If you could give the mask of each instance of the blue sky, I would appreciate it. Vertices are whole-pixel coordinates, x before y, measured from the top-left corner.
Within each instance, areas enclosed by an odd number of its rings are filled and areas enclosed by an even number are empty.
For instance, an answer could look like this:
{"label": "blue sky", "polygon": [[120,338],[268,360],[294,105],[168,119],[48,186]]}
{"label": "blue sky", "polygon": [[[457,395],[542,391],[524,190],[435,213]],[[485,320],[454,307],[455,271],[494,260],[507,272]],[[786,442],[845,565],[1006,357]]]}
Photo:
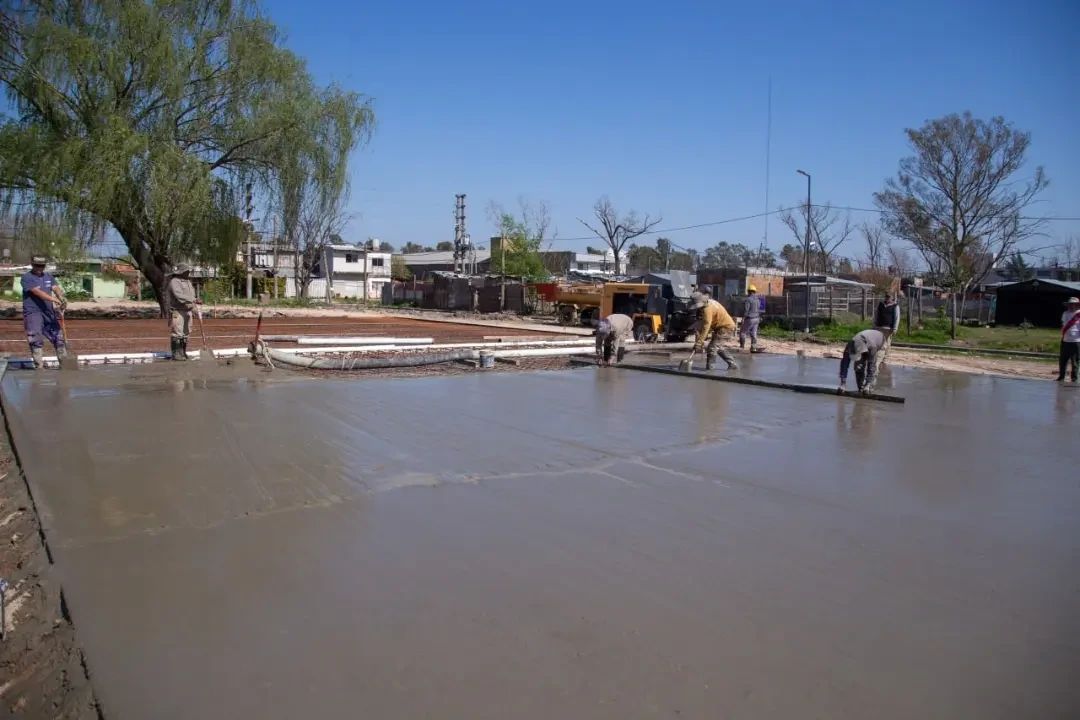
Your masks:
{"label": "blue sky", "polygon": [[[583,249],[585,230],[578,221],[604,193],[620,208],[663,215],[665,228],[761,213],[765,210],[767,87],[772,80],[772,136],[768,209],[798,203],[806,191],[799,167],[813,173],[814,200],[865,208],[907,150],[903,130],[940,115],[968,110],[981,118],[1000,114],[1033,135],[1030,164],[1043,164],[1051,181],[1035,212],[1055,216],[1080,216],[1080,52],[1075,44],[1080,8],[1074,0],[1039,2],[683,2],[651,3],[587,1],[350,2],[346,0],[271,0],[263,5],[321,83],[335,83],[371,96],[378,120],[375,135],[353,158],[350,241],[376,236],[397,246],[409,241],[427,244],[452,239],[454,194],[468,193],[468,230],[477,241],[494,231],[486,209],[493,200],[514,208],[520,196],[549,204],[558,235],[553,248]],[[668,234],[676,244],[702,249],[722,240],[757,245],[767,233],[764,218]],[[1043,246],[1080,233],[1080,222],[1051,223]],[[768,224],[768,244],[775,249],[793,238],[775,216]],[[854,242],[840,252],[857,258],[862,249]]]}

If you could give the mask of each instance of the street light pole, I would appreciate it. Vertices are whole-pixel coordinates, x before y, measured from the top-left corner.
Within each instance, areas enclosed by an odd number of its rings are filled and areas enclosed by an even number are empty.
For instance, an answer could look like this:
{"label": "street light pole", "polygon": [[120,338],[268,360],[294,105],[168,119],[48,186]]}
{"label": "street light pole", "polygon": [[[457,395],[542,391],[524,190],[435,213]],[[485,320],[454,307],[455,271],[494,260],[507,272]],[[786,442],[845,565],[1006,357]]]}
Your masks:
{"label": "street light pole", "polygon": [[811,298],[810,275],[811,219],[812,218],[811,193],[811,175],[803,170],[797,170],[797,173],[805,176],[807,180],[806,225],[806,232],[804,254],[805,282],[805,333],[810,334],[811,313],[810,304]]}

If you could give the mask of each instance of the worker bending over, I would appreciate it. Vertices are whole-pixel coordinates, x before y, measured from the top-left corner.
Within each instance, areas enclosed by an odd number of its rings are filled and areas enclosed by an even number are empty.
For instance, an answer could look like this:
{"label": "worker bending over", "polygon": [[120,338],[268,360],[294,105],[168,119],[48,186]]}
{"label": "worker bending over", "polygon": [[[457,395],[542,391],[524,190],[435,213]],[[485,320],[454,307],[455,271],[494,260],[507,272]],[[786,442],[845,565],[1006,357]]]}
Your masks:
{"label": "worker bending over", "polygon": [[612,361],[612,356],[615,355],[615,362],[621,362],[625,353],[624,343],[633,336],[633,319],[623,314],[612,314],[600,321],[595,332],[596,342],[596,353],[601,364],[610,365]]}
{"label": "worker bending over", "polygon": [[876,379],[877,357],[884,347],[886,338],[880,330],[872,329],[859,332],[848,342],[841,360],[839,377],[840,385],[838,389],[839,394],[844,391],[850,365],[854,362],[856,383],[859,393],[868,394],[872,391]]}
{"label": "worker bending over", "polygon": [[743,320],[739,330],[739,346],[742,350],[745,346],[745,339],[748,335],[751,340],[751,353],[759,352],[758,341],[758,332],[761,315],[760,299],[757,294],[756,286],[752,284],[748,288],[748,294],[744,302]]}
{"label": "worker bending over", "polygon": [[696,336],[694,351],[699,352],[704,347],[706,338],[710,338],[706,353],[706,370],[712,369],[715,357],[717,353],[727,364],[728,369],[738,369],[738,365],[734,358],[721,346],[720,342],[723,334],[727,332],[734,332],[736,327],[735,322],[725,308],[718,302],[710,297],[708,293],[698,292],[692,296],[694,307],[697,311],[699,318],[695,326]]}
{"label": "worker bending over", "polygon": [[191,267],[185,264],[178,264],[170,274],[166,289],[166,304],[170,313],[171,352],[173,360],[187,360],[187,342],[190,332],[192,311],[199,302],[190,279]]}

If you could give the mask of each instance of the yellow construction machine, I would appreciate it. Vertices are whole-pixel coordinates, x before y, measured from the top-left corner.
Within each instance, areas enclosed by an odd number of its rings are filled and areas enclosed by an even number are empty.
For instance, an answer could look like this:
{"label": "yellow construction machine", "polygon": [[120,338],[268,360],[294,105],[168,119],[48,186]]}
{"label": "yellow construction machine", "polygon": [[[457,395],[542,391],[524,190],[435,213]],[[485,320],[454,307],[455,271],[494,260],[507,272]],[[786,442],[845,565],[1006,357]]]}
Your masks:
{"label": "yellow construction machine", "polygon": [[609,282],[595,285],[574,285],[554,289],[554,299],[557,316],[562,324],[593,326],[601,319],[615,313],[626,315],[634,319],[634,338],[640,341],[681,341],[692,332],[693,314],[689,308],[687,284],[686,292],[687,298],[671,297],[671,287],[641,283]]}

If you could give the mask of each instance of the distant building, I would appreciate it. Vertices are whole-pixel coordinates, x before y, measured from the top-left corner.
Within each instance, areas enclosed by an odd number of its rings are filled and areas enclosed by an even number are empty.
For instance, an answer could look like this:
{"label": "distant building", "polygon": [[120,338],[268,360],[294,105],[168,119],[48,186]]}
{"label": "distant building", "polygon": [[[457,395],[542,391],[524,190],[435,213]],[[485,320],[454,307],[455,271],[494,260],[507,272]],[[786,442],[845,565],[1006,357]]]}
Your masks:
{"label": "distant building", "polygon": [[[417,281],[424,281],[430,279],[433,274],[439,272],[452,272],[454,268],[454,255],[452,251],[433,251],[431,252],[409,253],[402,255],[405,264]],[[468,263],[471,267],[475,256],[476,271],[480,274],[489,273],[491,254],[488,250],[475,250],[468,258]]]}
{"label": "distant building", "polygon": [[563,276],[575,273],[602,276],[614,274],[614,253],[594,254],[571,251],[541,251],[540,256],[545,267],[552,275]]}
{"label": "distant building", "polygon": [[1060,321],[1066,298],[1080,295],[1080,282],[1069,282],[1036,278],[997,287],[995,323],[1005,325],[1019,325],[1025,322],[1042,327],[1060,327]]}
{"label": "distant building", "polygon": [[785,279],[793,277],[806,277],[802,274],[777,268],[755,267],[739,267],[735,268],[699,268],[697,275],[697,285],[708,286],[716,298],[721,300],[728,297],[738,297],[747,294],[748,287],[752,284],[756,287],[758,294],[765,296],[783,296],[785,287]]}
{"label": "distant building", "polygon": [[307,297],[318,298],[347,298],[381,300],[384,286],[391,281],[391,252],[371,251],[348,243],[327,246],[322,260],[315,266]]}

